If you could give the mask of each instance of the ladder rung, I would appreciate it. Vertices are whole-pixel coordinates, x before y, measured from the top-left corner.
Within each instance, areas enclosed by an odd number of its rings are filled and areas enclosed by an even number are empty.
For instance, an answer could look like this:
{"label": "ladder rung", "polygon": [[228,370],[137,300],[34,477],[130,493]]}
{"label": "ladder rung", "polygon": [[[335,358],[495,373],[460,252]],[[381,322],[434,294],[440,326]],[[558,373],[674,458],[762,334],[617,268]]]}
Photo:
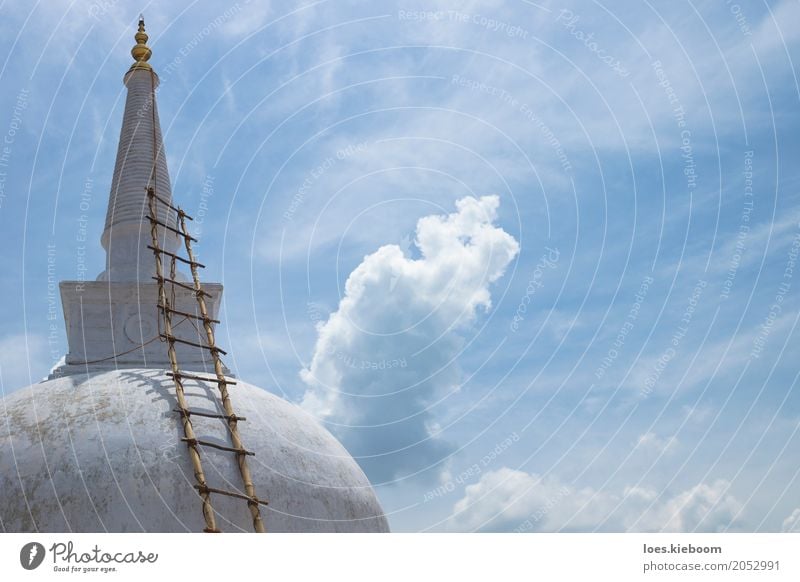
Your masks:
{"label": "ladder rung", "polygon": [[242,421],[246,421],[246,417],[240,417],[236,415],[224,415],[213,413],[208,413],[200,411],[194,410],[184,410],[177,408],[172,411],[178,413],[182,416],[199,416],[209,418],[215,418],[222,419],[230,421],[233,420],[238,422]]}
{"label": "ladder rung", "polygon": [[203,290],[202,289],[198,291],[192,286],[187,284],[170,278],[164,277],[153,276],[152,278],[160,283],[165,282],[175,285],[193,292],[197,294],[198,293],[206,296],[210,298],[214,296],[213,295]]}
{"label": "ladder rung", "polygon": [[148,195],[153,197],[160,202],[189,220],[193,220],[193,218],[187,214],[181,209],[179,207],[173,206],[171,202],[156,194],[153,188],[146,188]]}
{"label": "ladder rung", "polygon": [[210,447],[229,452],[233,452],[240,455],[255,456],[254,452],[243,449],[238,449],[199,439],[194,438],[194,439],[184,437],[180,440],[191,445],[197,445]]}
{"label": "ladder rung", "polygon": [[149,221],[177,234],[190,240],[193,242],[199,242],[197,239],[187,233],[168,225],[167,224],[148,215],[147,217]]}
{"label": "ladder rung", "polygon": [[158,253],[164,254],[191,266],[197,266],[195,267],[205,268],[205,265],[195,261],[190,260],[168,251],[150,245],[146,247]]}
{"label": "ladder rung", "polygon": [[267,501],[259,499],[256,497],[251,497],[238,493],[215,488],[204,485],[195,484],[193,488],[197,489],[200,493],[211,493],[225,495],[241,499],[254,504],[268,505]]}
{"label": "ladder rung", "polygon": [[159,336],[164,339],[171,342],[177,342],[193,346],[199,348],[203,349],[207,349],[212,352],[218,352],[226,356],[227,352],[220,348],[216,346],[211,346],[176,337],[176,336],[164,333],[160,333]]}
{"label": "ladder rung", "polygon": [[175,373],[171,372],[167,372],[166,375],[175,378],[176,376],[180,378],[192,379],[212,383],[223,383],[229,385],[236,385],[235,381],[228,380],[224,378],[220,379],[216,377],[206,377],[188,373],[181,372]]}
{"label": "ladder rung", "polygon": [[169,312],[187,317],[190,317],[201,321],[219,324],[220,322],[219,320],[208,317],[204,317],[201,315],[193,314],[158,304],[157,306],[158,308]]}

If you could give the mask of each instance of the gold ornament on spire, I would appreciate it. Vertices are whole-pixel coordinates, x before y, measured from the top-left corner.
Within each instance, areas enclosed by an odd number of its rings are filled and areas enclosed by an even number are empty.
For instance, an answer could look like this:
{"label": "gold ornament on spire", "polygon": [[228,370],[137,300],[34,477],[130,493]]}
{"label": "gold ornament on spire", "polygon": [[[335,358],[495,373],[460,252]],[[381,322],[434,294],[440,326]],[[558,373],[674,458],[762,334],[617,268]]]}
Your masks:
{"label": "gold ornament on spire", "polygon": [[138,24],[138,30],[135,36],[137,44],[131,49],[131,53],[135,61],[135,62],[131,67],[131,69],[140,69],[151,70],[151,65],[147,62],[153,53],[146,43],[149,38],[145,31],[145,25],[143,16],[140,16]]}

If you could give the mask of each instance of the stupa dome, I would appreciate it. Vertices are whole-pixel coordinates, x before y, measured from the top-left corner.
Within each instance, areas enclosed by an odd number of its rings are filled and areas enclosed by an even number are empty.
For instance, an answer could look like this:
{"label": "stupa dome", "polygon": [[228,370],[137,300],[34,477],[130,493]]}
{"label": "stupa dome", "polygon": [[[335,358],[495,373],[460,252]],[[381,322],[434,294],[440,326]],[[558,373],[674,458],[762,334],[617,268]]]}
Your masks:
{"label": "stupa dome", "polygon": [[[159,532],[203,531],[201,500],[193,488],[194,474],[174,411],[177,406],[172,379],[161,370],[133,368],[87,374],[75,374],[42,382],[7,395],[0,413],[0,520],[6,531],[64,532],[68,531]],[[260,510],[267,532],[388,532],[387,522],[367,478],[342,445],[303,410],[259,388],[238,380],[229,390],[237,414],[247,419],[238,426],[244,444],[257,454],[247,458],[258,495],[269,502]],[[204,448],[203,463],[209,487],[242,490],[235,459],[230,453]],[[214,495],[212,501],[219,529],[226,532],[252,531],[250,513],[244,500]],[[186,403],[193,409],[217,412],[216,385],[186,380]],[[193,423],[199,439],[225,443],[225,425],[214,419],[196,419]]]}

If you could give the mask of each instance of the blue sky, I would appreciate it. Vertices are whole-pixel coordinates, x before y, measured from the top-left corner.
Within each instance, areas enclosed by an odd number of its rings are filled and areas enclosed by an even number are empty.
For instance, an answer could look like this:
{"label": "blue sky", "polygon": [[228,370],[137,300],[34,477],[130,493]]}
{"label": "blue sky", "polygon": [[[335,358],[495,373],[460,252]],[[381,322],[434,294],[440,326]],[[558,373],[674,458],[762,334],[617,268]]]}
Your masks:
{"label": "blue sky", "polygon": [[[798,347],[800,217],[797,213],[800,91],[797,76],[800,6],[797,1],[606,4],[594,2],[312,2],[148,2],[0,2],[1,151],[0,230],[0,376],[5,392],[39,380],[66,349],[59,300],[48,286],[48,265],[58,281],[101,272],[104,258],[99,244],[125,96],[123,84],[138,13],[143,10],[161,84],[158,99],[175,199],[197,220],[206,279],[226,285],[220,342],[229,347],[236,374],[313,411],[355,454],[377,488],[394,530],[573,531],[631,530],[776,531],[800,528]],[[85,229],[86,265],[78,260]]]}

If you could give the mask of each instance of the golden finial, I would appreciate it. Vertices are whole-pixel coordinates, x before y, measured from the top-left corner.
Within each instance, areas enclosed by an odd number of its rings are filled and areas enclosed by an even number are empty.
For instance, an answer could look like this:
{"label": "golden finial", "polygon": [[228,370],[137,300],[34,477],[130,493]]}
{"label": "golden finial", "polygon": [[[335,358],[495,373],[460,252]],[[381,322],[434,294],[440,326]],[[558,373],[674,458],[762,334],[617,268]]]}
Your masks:
{"label": "golden finial", "polygon": [[138,30],[135,36],[135,39],[137,43],[131,50],[131,54],[136,62],[132,65],[131,69],[146,69],[150,71],[151,67],[147,62],[150,58],[152,54],[151,50],[146,44],[149,37],[145,32],[145,25],[143,16],[140,15],[138,26]]}

